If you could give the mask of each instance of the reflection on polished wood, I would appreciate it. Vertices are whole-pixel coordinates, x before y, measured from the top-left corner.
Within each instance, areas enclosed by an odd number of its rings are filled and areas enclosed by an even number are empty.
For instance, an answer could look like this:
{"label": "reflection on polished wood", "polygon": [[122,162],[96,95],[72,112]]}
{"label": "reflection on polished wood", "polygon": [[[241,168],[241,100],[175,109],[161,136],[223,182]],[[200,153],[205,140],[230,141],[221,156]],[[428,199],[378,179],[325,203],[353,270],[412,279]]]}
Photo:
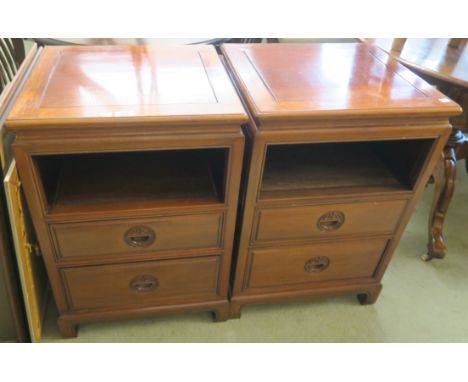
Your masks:
{"label": "reflection on polished wood", "polygon": [[[407,66],[431,77],[436,78],[461,86],[468,87],[468,48],[467,39],[431,38],[416,38],[402,39],[378,38],[376,39],[365,39],[366,42],[376,45],[385,50],[390,52],[394,57]],[[394,49],[395,40],[403,40],[400,49]],[[459,40],[455,42],[451,40]]]}
{"label": "reflection on polished wood", "polygon": [[[243,193],[244,205],[231,302],[231,317],[239,317],[242,305],[300,298],[355,293],[362,304],[375,303],[381,289],[381,279],[421,193],[439,157],[451,130],[448,118],[459,113],[460,107],[377,47],[350,43],[346,44],[327,44],[223,45],[222,49],[229,67],[250,111],[251,119],[246,130],[251,154],[244,172],[249,175]],[[375,221],[385,221],[384,228]]]}
{"label": "reflection on polished wood", "polygon": [[[462,131],[468,131],[468,39],[364,39],[369,43],[374,44],[385,50],[389,51],[394,57],[436,87],[450,98],[462,106],[464,111],[461,115],[452,117],[450,121],[453,126],[452,133],[440,161],[433,175],[435,186],[435,192],[429,222],[429,230],[428,253],[422,257],[425,261],[434,258],[443,258],[446,254],[446,246],[443,234],[443,225],[454,191],[456,172],[456,159],[468,159],[468,141]],[[468,172],[468,162],[465,163]]]}
{"label": "reflection on polished wood", "polygon": [[[405,115],[417,115],[431,110],[435,113],[453,109],[456,113],[457,109],[450,101],[408,70],[398,65],[379,49],[361,44],[290,44],[268,45],[243,45],[241,49],[229,44],[223,46],[230,60],[234,61],[241,71],[238,75],[240,87],[247,92],[246,99],[250,106],[261,121],[289,117],[294,115],[295,119],[304,119],[338,113],[343,116],[359,115],[364,116],[371,115],[381,117],[398,114]],[[255,93],[255,100],[252,99],[251,93]]]}
{"label": "reflection on polished wood", "polygon": [[46,124],[50,128],[65,122],[69,125],[81,126],[83,117],[95,126],[126,122],[138,117],[142,123],[169,122],[173,124],[188,121],[192,122],[209,119],[221,123],[229,119],[244,120],[242,106],[213,47],[209,46],[154,47],[140,46],[108,46],[104,47],[48,47],[41,56],[36,67],[9,116],[9,125],[18,130],[21,126],[42,125]]}

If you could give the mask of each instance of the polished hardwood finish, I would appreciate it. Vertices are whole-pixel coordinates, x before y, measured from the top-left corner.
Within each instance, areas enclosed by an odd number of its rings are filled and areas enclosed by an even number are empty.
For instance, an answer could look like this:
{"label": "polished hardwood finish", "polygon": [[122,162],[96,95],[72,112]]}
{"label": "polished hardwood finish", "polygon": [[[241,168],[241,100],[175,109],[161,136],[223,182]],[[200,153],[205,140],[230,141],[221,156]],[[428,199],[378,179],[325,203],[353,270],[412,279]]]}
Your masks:
{"label": "polished hardwood finish", "polygon": [[241,124],[248,121],[240,100],[214,48],[210,46],[160,47],[45,47],[5,126],[16,133],[15,156],[59,313],[59,328],[63,337],[76,336],[76,326],[82,322],[201,310],[215,311],[215,320],[226,320],[229,312],[228,287],[244,142]]}
{"label": "polished hardwood finish", "polygon": [[[435,185],[434,196],[429,220],[427,253],[422,258],[426,260],[445,257],[447,250],[443,234],[443,226],[454,191],[456,174],[456,161],[468,158],[468,141],[465,135],[468,131],[468,39],[450,39],[439,38],[435,39],[364,39],[367,43],[376,45],[385,50],[389,50],[391,55],[422,77],[462,107],[464,113],[449,119],[454,128],[438,164],[433,174]],[[393,46],[398,44],[398,50]],[[465,163],[468,171],[468,162]]]}
{"label": "polished hardwood finish", "polygon": [[379,49],[363,44],[332,44],[223,45],[222,49],[232,76],[249,111],[250,120],[245,129],[250,155],[245,162],[246,181],[242,193],[243,214],[239,223],[239,244],[231,296],[231,317],[240,317],[241,306],[248,304],[355,293],[362,304],[375,303],[381,289],[381,279],[421,193],[447,140],[451,127],[447,119],[461,111],[456,104]]}
{"label": "polished hardwood finish", "polygon": [[[281,44],[280,46],[272,45],[264,45],[246,50],[232,50],[229,60],[235,60],[238,67],[244,74],[239,85],[245,92],[245,97],[256,119],[263,122],[263,129],[272,128],[267,122],[278,122],[295,115],[295,123],[314,117],[333,115],[348,116],[376,116],[380,118],[396,115],[423,115],[428,111],[438,114],[451,107],[450,100],[434,90],[431,86],[398,64],[377,48],[357,49],[355,44],[322,44],[305,52],[300,48],[306,44]],[[340,48],[340,55],[336,55],[336,48]],[[353,66],[359,61],[359,67]],[[372,69],[372,76],[367,75]]]}
{"label": "polished hardwood finish", "polygon": [[215,123],[244,122],[240,101],[231,86],[225,72],[211,46],[188,47],[169,47],[153,48],[145,46],[129,46],[75,47],[66,46],[62,47],[46,47],[31,77],[9,116],[9,125],[17,131],[40,131],[47,125],[47,130],[69,128],[76,128],[83,131],[103,126],[130,124],[139,119],[139,126],[163,125],[163,129],[188,122],[211,126]]}
{"label": "polished hardwood finish", "polygon": [[[376,45],[389,53],[399,61],[419,73],[464,87],[468,87],[468,39],[430,38],[411,38],[403,39],[381,38],[367,38],[362,41]],[[398,48],[395,49],[394,43],[397,42]]]}

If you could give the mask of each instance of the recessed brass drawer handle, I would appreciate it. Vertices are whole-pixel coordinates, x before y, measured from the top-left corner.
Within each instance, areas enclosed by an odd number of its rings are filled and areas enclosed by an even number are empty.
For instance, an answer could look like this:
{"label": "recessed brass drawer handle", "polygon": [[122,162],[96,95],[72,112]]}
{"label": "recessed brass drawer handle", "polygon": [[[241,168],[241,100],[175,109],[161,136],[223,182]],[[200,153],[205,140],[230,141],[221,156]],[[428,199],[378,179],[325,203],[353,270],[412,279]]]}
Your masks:
{"label": "recessed brass drawer handle", "polygon": [[329,258],[325,256],[314,256],[305,263],[304,267],[304,271],[308,273],[315,273],[324,271],[328,266],[329,266],[330,262]]}
{"label": "recessed brass drawer handle", "polygon": [[321,231],[333,231],[339,229],[343,224],[345,220],[344,212],[339,211],[330,211],[320,216],[317,222],[317,228]]}
{"label": "recessed brass drawer handle", "polygon": [[154,231],[150,227],[144,226],[134,226],[125,232],[124,237],[125,242],[130,246],[135,247],[146,247],[150,245],[155,241],[156,235]]}
{"label": "recessed brass drawer handle", "polygon": [[146,292],[154,290],[159,286],[159,281],[156,277],[149,275],[140,275],[135,277],[130,281],[129,285],[130,289],[136,292]]}

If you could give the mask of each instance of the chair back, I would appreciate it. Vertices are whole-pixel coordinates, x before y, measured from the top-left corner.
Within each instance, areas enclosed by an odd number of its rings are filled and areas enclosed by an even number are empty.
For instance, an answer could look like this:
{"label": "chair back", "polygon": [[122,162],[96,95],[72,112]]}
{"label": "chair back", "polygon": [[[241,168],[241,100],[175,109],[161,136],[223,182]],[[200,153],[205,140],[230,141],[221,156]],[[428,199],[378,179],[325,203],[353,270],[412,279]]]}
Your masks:
{"label": "chair back", "polygon": [[8,83],[12,81],[19,68],[25,57],[25,53],[24,44],[22,39],[14,38],[0,38],[0,95]]}

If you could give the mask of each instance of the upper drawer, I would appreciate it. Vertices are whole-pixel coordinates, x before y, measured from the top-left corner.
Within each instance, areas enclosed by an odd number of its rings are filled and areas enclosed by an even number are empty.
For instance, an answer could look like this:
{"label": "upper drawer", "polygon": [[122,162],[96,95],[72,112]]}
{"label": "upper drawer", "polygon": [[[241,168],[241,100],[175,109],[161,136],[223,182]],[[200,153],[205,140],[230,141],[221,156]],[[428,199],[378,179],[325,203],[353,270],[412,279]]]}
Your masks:
{"label": "upper drawer", "polygon": [[263,208],[257,214],[257,222],[254,226],[252,241],[263,242],[292,239],[304,239],[342,235],[347,235],[369,233],[393,233],[406,204],[407,200],[394,200],[346,204],[333,204],[291,207]]}
{"label": "upper drawer", "polygon": [[152,252],[162,250],[181,250],[181,249],[222,247],[223,213],[172,216],[143,220],[120,220],[51,225],[51,230],[59,258],[71,258],[100,256],[100,257],[120,255],[135,252]]}

